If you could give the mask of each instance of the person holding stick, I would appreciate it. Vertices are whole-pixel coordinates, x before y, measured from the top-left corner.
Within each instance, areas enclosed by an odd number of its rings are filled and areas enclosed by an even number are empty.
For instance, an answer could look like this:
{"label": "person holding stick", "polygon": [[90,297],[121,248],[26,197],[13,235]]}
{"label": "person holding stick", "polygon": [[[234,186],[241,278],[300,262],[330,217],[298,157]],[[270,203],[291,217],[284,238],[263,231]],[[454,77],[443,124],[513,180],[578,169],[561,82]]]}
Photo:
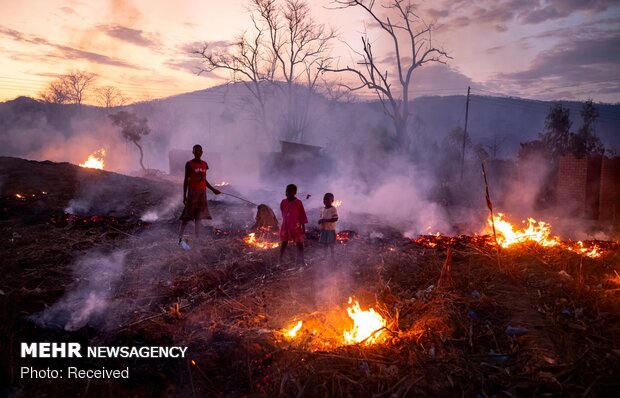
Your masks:
{"label": "person holding stick", "polygon": [[193,145],[192,151],[194,158],[186,162],[185,167],[185,173],[183,185],[183,200],[184,208],[180,217],[181,223],[179,234],[179,246],[186,250],[191,249],[183,238],[183,234],[189,221],[193,220],[195,224],[195,237],[199,237],[199,228],[200,220],[205,219],[212,219],[208,207],[206,189],[209,188],[214,194],[219,195],[221,192],[210,184],[206,178],[206,173],[209,167],[207,163],[201,159],[203,152],[201,145]]}

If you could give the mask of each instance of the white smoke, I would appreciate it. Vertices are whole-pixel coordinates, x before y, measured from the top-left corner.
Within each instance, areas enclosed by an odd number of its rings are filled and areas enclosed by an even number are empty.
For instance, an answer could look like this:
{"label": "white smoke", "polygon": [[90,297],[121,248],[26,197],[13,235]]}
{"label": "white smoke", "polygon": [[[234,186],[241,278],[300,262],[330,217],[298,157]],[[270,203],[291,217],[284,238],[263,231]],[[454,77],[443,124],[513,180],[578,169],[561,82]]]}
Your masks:
{"label": "white smoke", "polygon": [[159,206],[149,209],[143,213],[140,219],[145,222],[154,222],[159,220],[163,218],[170,218],[173,214],[173,210],[177,209],[181,202],[180,191],[178,196],[170,197],[163,203]]}
{"label": "white smoke", "polygon": [[57,327],[69,331],[77,330],[91,323],[97,323],[101,321],[98,317],[105,313],[117,283],[123,274],[126,254],[122,252],[115,252],[111,254],[103,254],[95,251],[79,259],[73,265],[73,275],[77,284],[76,288],[65,293],[63,297],[50,307],[38,314],[33,316],[34,321],[44,327]]}

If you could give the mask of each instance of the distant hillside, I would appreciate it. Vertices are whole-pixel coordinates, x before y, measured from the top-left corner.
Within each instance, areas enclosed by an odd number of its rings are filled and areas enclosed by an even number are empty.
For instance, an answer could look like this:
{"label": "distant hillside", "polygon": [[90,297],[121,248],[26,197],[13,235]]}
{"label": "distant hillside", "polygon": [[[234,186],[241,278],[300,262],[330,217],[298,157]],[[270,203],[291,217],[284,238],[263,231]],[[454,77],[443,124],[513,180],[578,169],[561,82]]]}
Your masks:
{"label": "distant hillside", "polygon": [[[165,168],[169,149],[190,147],[196,142],[206,143],[209,151],[225,152],[242,150],[263,152],[277,150],[277,140],[287,138],[282,130],[283,110],[287,105],[271,101],[266,108],[271,118],[270,126],[257,126],[251,95],[242,84],[230,84],[162,99],[134,104],[124,107],[148,118],[152,133],[142,141],[150,167]],[[52,143],[61,148],[68,141],[90,148],[91,144],[85,144],[75,137],[89,135],[88,142],[99,141],[108,146],[113,135],[117,146],[122,143],[117,130],[111,126],[106,115],[119,109],[47,104],[23,97],[0,104],[0,156],[15,156],[43,159],[49,158],[47,149]],[[499,157],[513,157],[517,153],[520,142],[536,139],[544,127],[545,117],[554,102],[496,97],[472,96],[469,108],[468,130],[474,143],[490,145],[495,141]],[[354,142],[362,143],[393,128],[378,102],[334,103],[319,95],[312,97],[308,119],[308,128],[303,138],[304,143],[321,146],[337,153]],[[466,96],[420,97],[412,101],[411,125],[414,136],[422,140],[439,142],[456,126],[464,127]],[[607,147],[620,151],[620,105],[596,104],[600,114],[596,132]],[[580,127],[580,102],[561,102],[571,110],[574,131]],[[56,161],[76,161],[55,150]]]}
{"label": "distant hillside", "polygon": [[[551,101],[538,101],[515,98],[476,96],[470,96],[468,131],[471,135],[474,142],[489,142],[496,135],[504,148],[507,156],[513,156],[519,148],[519,143],[538,138],[538,133],[543,131],[546,117],[550,108],[556,103],[560,103],[569,109],[573,123],[572,129],[576,131],[581,125],[580,111],[582,106],[581,102]],[[420,117],[424,122],[426,126],[432,126],[439,131],[447,131],[456,126],[464,126],[466,96],[451,96],[449,97],[423,97],[413,101],[414,117]],[[596,132],[607,147],[613,147],[620,151],[620,105],[596,104],[600,114],[598,121]]]}
{"label": "distant hillside", "polygon": [[[494,136],[501,142],[507,157],[516,154],[520,142],[537,139],[539,133],[543,131],[546,116],[553,105],[559,103],[570,110],[573,130],[577,130],[581,124],[580,114],[582,103],[574,101],[542,101],[508,97],[497,97],[472,95],[470,99],[468,125],[468,131],[474,143],[493,140]],[[411,118],[414,134],[418,133],[441,140],[451,130],[457,126],[464,127],[465,117],[466,95],[450,96],[420,97],[413,100],[411,107]],[[331,109],[332,126],[345,125],[339,133],[345,133],[353,123],[367,127],[382,124],[391,129],[390,120],[385,117],[379,102],[362,102],[341,104],[337,106],[325,104],[330,102],[322,97],[318,100]],[[161,105],[183,104],[189,108],[195,107],[195,104],[203,104],[212,107],[235,101],[251,101],[251,95],[241,84],[225,85],[168,98],[160,101]],[[608,148],[615,148],[620,152],[620,104],[595,104],[600,114],[598,119],[596,132]],[[368,119],[376,119],[374,123],[368,123]]]}

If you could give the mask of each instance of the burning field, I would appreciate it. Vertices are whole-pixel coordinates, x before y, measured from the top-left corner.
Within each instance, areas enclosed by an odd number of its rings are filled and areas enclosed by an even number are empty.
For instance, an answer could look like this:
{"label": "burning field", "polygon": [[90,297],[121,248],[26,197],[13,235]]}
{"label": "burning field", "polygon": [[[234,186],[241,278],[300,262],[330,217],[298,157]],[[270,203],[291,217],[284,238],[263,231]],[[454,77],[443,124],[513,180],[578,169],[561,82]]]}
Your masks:
{"label": "burning field", "polygon": [[[176,245],[180,201],[169,201],[181,188],[164,180],[134,178],[73,165],[0,158],[4,181],[0,207],[3,277],[0,283],[2,379],[5,393],[15,396],[332,396],[336,397],[477,396],[615,396],[620,390],[620,243],[613,241],[567,241],[553,234],[553,226],[536,220],[512,220],[508,214],[480,221],[480,234],[448,236],[439,234],[410,237],[374,233],[365,225],[339,232],[334,261],[319,247],[316,230],[307,231],[307,267],[294,266],[294,249],[279,264],[276,234],[270,230],[249,231],[256,208],[223,199],[209,204],[217,222],[185,252]],[[70,359],[21,358],[20,342],[76,341],[85,346],[188,346],[186,358],[164,359],[84,358],[78,365],[83,368],[130,368],[131,378],[124,380],[76,380],[20,379],[21,366],[41,368],[75,363]]]}

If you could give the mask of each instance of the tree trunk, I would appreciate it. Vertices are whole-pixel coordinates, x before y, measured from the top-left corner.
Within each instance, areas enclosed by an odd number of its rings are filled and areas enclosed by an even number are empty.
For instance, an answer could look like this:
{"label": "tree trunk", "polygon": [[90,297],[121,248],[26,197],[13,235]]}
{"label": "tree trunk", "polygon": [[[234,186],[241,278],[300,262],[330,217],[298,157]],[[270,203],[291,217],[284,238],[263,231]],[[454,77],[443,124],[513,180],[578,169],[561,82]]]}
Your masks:
{"label": "tree trunk", "polygon": [[134,143],[138,148],[140,153],[140,157],[139,161],[140,165],[144,172],[146,169],[143,164],[143,159],[144,155],[143,154],[143,150],[140,145],[139,145],[137,141],[133,141]]}
{"label": "tree trunk", "polygon": [[399,115],[397,114],[393,119],[395,130],[395,137],[397,141],[402,152],[407,153],[410,149],[410,139],[407,128],[407,120]]}

